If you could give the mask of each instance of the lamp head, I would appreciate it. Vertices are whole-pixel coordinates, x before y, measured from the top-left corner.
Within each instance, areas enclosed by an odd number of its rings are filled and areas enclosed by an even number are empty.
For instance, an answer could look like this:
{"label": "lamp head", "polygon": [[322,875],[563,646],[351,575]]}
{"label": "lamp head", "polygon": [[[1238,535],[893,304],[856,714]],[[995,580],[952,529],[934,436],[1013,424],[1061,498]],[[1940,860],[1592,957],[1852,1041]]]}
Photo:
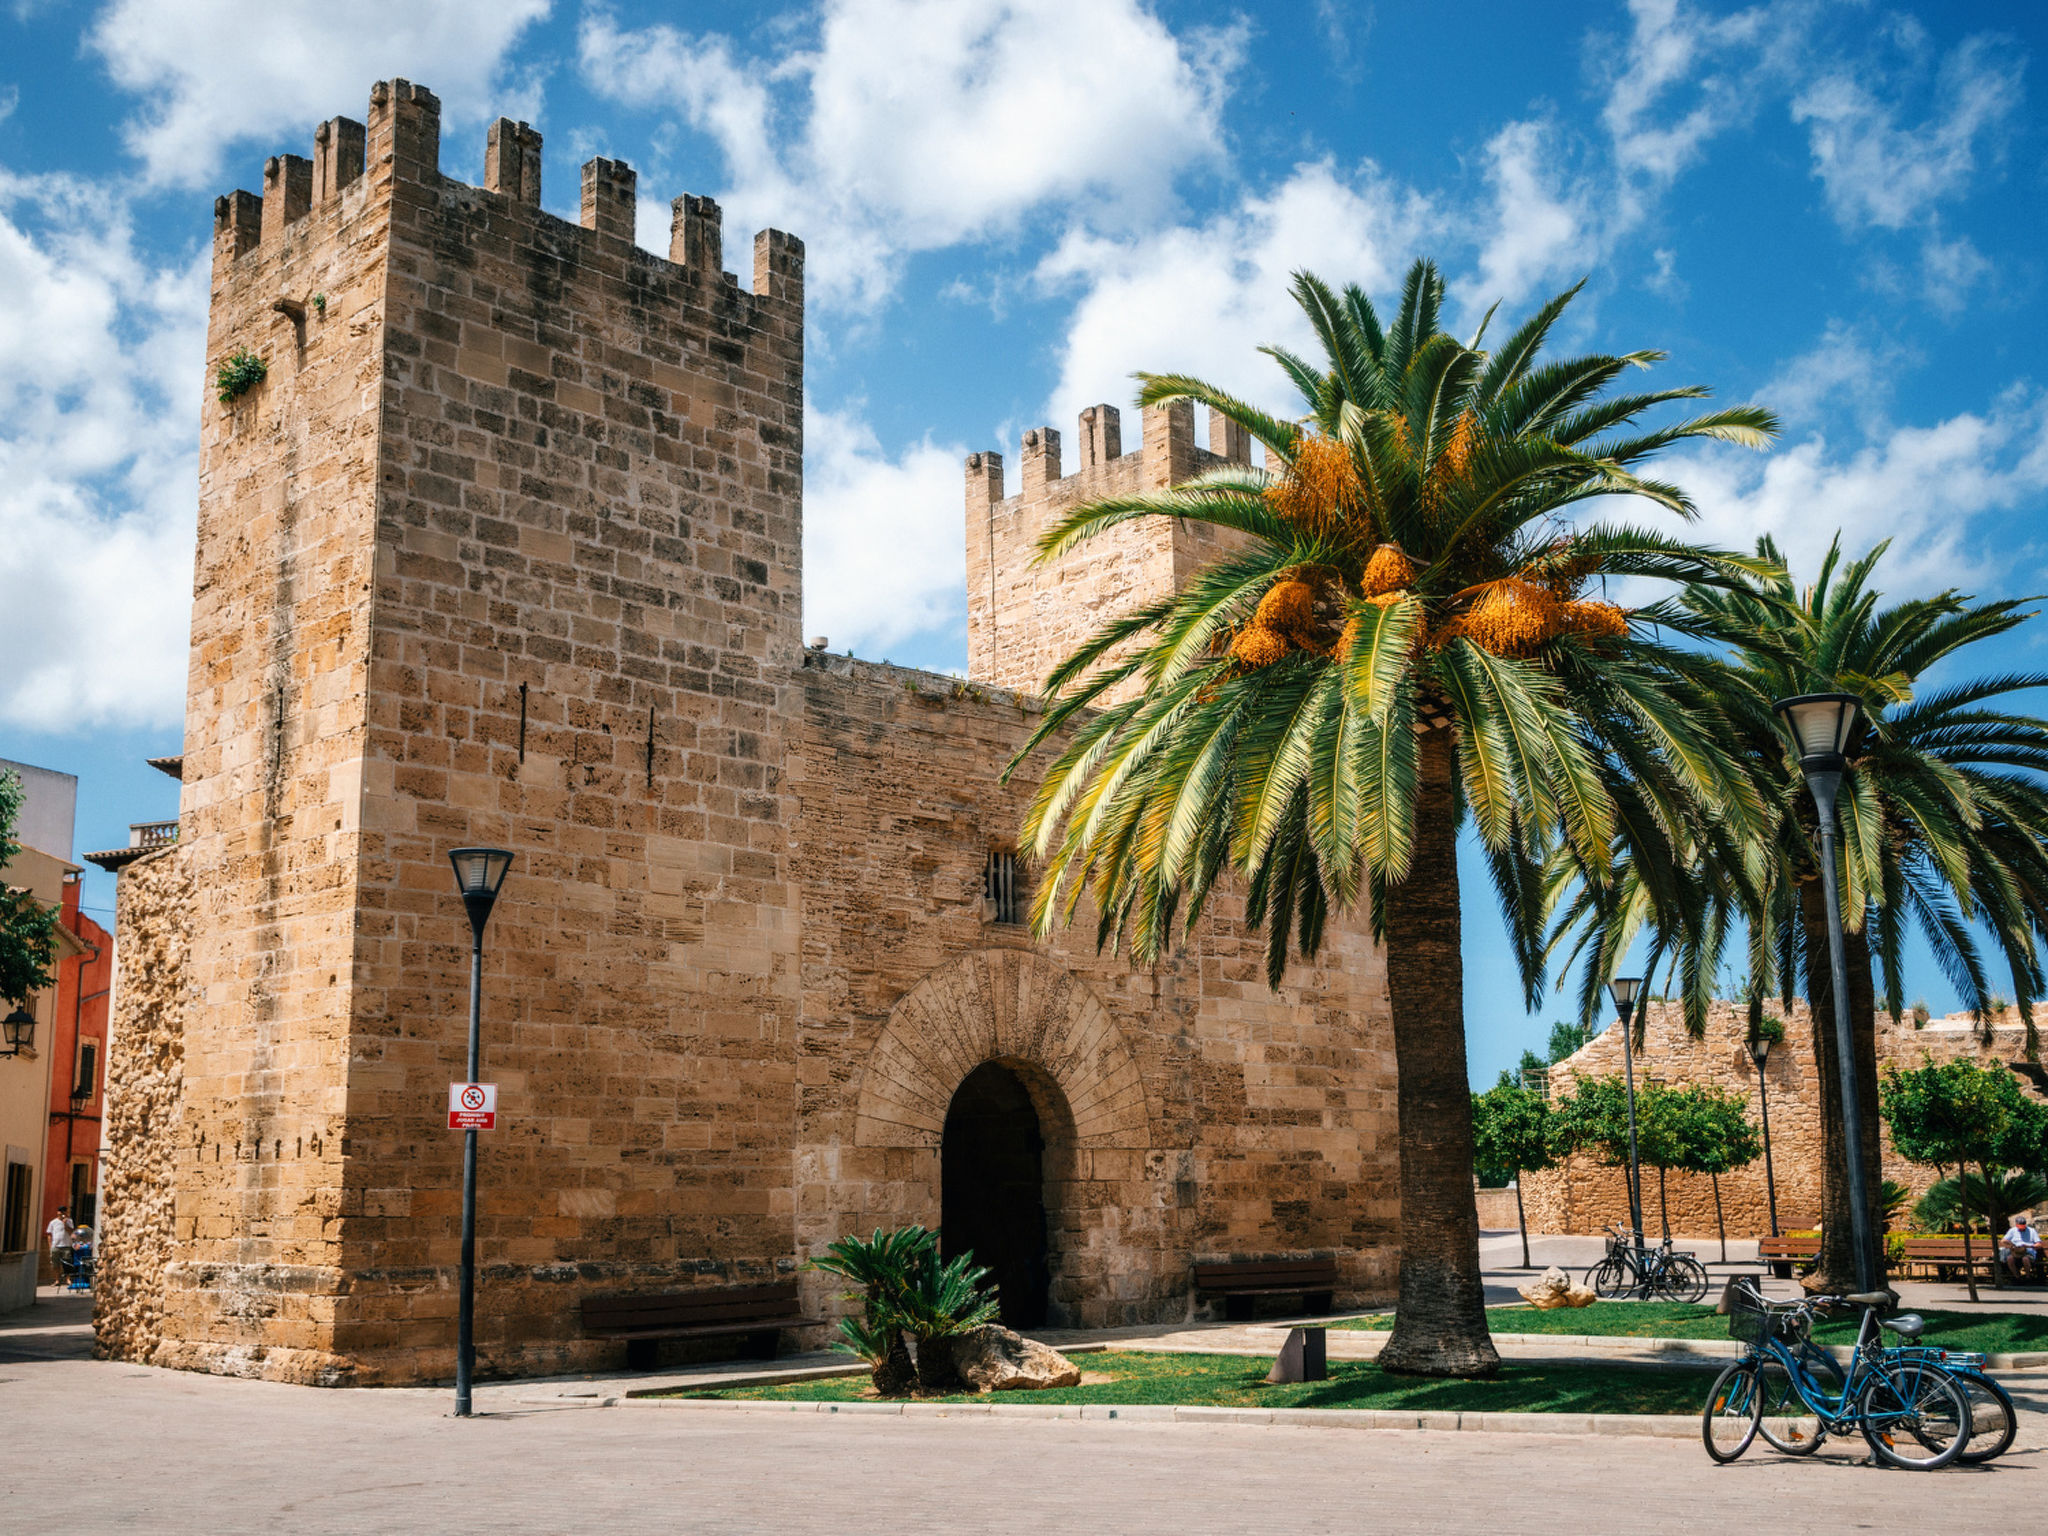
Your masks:
{"label": "lamp head", "polygon": [[1617,977],[1610,980],[1608,987],[1612,999],[1621,1017],[1625,1021],[1630,1018],[1643,984],[1643,977]]}
{"label": "lamp head", "polygon": [[1773,1042],[1769,1036],[1759,1035],[1748,1042],[1748,1051],[1760,1071],[1764,1068]]}
{"label": "lamp head", "polygon": [[450,857],[460,893],[470,916],[475,934],[480,938],[514,855],[508,850],[485,847],[464,847],[451,850]]}
{"label": "lamp head", "polygon": [[1807,772],[1842,772],[1862,721],[1861,701],[1854,695],[1839,692],[1798,696],[1779,701],[1773,708],[1785,725],[1799,753],[1801,766]]}
{"label": "lamp head", "polygon": [[17,1055],[32,1048],[36,1021],[35,1016],[23,1008],[17,1007],[0,1022],[0,1033],[4,1033],[5,1042],[8,1049],[6,1054]]}

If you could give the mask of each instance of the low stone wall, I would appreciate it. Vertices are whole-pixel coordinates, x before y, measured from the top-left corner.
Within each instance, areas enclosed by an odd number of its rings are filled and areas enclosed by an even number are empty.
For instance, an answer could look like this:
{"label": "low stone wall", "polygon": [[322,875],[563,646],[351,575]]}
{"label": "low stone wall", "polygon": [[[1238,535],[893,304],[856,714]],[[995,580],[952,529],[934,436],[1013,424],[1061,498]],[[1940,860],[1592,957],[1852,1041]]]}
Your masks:
{"label": "low stone wall", "polygon": [[[1822,1148],[1817,1079],[1810,1018],[1802,1002],[1784,1015],[1785,1040],[1770,1051],[1767,1068],[1770,1138],[1780,1231],[1810,1228],[1820,1221]],[[1643,1047],[1634,1055],[1638,1087],[1652,1080],[1676,1087],[1711,1084],[1746,1096],[1752,1122],[1761,1125],[1757,1071],[1746,1050],[1747,1012],[1735,1003],[1714,1004],[1705,1033],[1696,1039],[1685,1030],[1679,1004],[1650,1004]],[[1624,1171],[1582,1153],[1558,1168],[1524,1175],[1523,1196],[1531,1232],[1591,1234],[1628,1220]],[[1918,1028],[1910,1017],[1897,1025],[1881,1015],[1875,1025],[1879,1067],[1913,1068],[1926,1060],[2020,1061],[2025,1055],[2025,1028],[2010,1014],[1985,1035],[1969,1017],[1937,1018]],[[1697,1240],[1717,1233],[1714,1182],[1705,1176],[1671,1172],[1663,1181],[1663,1201],[1656,1169],[1643,1169],[1644,1221],[1653,1237],[1661,1232],[1666,1208],[1671,1231]],[[1765,1160],[1760,1156],[1753,1164],[1718,1179],[1721,1211],[1729,1236],[1756,1237],[1770,1232]],[[1623,1056],[1619,1033],[1611,1028],[1550,1070],[1552,1099],[1569,1093],[1577,1078],[1622,1074]],[[1882,1176],[1907,1185],[1917,1199],[1935,1180],[1935,1170],[1899,1158],[1885,1133]]]}
{"label": "low stone wall", "polygon": [[1479,1226],[1483,1229],[1516,1229],[1518,1225],[1516,1190],[1511,1186],[1503,1188],[1478,1188],[1475,1193]]}
{"label": "low stone wall", "polygon": [[115,1017],[106,1072],[106,1131],[95,1291],[95,1356],[150,1362],[161,1340],[163,1303],[174,1234],[174,1160],[182,1142],[183,1030],[192,881],[180,851],[174,848],[127,866],[118,888],[120,945]]}

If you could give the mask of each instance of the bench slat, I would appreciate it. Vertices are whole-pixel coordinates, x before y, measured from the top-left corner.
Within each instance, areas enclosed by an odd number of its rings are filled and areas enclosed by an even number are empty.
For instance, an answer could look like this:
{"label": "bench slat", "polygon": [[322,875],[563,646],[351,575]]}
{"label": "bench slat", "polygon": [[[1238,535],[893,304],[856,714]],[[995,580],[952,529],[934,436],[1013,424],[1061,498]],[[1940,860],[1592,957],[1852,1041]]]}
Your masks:
{"label": "bench slat", "polygon": [[612,1333],[663,1328],[704,1328],[730,1325],[736,1331],[770,1328],[785,1319],[800,1320],[797,1284],[793,1282],[746,1287],[710,1288],[661,1293],[597,1295],[583,1298],[579,1306],[585,1331]]}
{"label": "bench slat", "polygon": [[1338,1264],[1330,1259],[1194,1263],[1192,1267],[1194,1285],[1197,1291],[1246,1295],[1302,1291],[1334,1290],[1339,1280]]}

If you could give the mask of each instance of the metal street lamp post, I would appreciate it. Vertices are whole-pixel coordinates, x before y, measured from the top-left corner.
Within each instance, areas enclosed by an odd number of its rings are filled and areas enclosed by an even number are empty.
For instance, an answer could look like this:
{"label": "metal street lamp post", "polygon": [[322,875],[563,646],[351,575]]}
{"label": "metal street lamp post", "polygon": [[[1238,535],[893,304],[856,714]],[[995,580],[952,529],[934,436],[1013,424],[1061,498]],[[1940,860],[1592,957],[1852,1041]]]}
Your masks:
{"label": "metal street lamp post", "polygon": [[[477,1082],[480,1074],[480,1003],[483,932],[514,854],[503,849],[468,847],[450,851],[459,891],[473,927],[466,1082]],[[464,1150],[455,1416],[471,1416],[471,1387],[474,1363],[474,1321],[477,1129],[466,1129]]]}
{"label": "metal street lamp post", "polygon": [[1820,864],[1827,916],[1843,1131],[1847,1147],[1845,1160],[1858,1289],[1872,1290],[1870,1217],[1861,1133],[1861,1116],[1847,988],[1847,971],[1836,865],[1836,801],[1851,745],[1861,721],[1861,701],[1850,694],[1813,694],[1781,700],[1773,708],[1788,728],[1800,754],[1800,765],[1816,804],[1820,839]]}
{"label": "metal street lamp post", "polygon": [[1641,1210],[1640,1173],[1637,1140],[1636,1101],[1632,1061],[1632,1017],[1644,978],[1614,978],[1609,984],[1609,991],[1616,1007],[1623,1038],[1629,1144],[1629,1195],[1633,1244],[1640,1249],[1643,1245],[1643,1222]]}
{"label": "metal street lamp post", "polygon": [[1772,1042],[1769,1037],[1759,1036],[1748,1043],[1748,1051],[1757,1069],[1767,1190],[1767,1199],[1771,1237],[1779,1236],[1768,1112],[1768,1102],[1765,1069]]}

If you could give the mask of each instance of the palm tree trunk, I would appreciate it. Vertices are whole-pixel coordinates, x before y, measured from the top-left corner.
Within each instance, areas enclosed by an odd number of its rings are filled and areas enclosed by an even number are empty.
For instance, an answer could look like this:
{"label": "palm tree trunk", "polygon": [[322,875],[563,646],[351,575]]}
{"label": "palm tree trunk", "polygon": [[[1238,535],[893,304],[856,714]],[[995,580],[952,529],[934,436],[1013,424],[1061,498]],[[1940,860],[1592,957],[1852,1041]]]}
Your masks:
{"label": "palm tree trunk", "polygon": [[1413,857],[1408,877],[1387,891],[1384,931],[1396,1064],[1402,1257],[1395,1326],[1377,1361],[1383,1370],[1432,1376],[1472,1377],[1492,1374],[1500,1365],[1486,1323],[1473,1186],[1474,1149],[1464,1027],[1453,737],[1449,729],[1432,729],[1420,738]]}
{"label": "palm tree trunk", "polygon": [[1519,1181],[1521,1175],[1517,1170],[1515,1179],[1518,1221],[1523,1257],[1522,1268],[1527,1269],[1532,1267],[1529,1249],[1525,1215]]}
{"label": "palm tree trunk", "polygon": [[[1822,1234],[1817,1266],[1803,1281],[1809,1292],[1845,1293],[1858,1289],[1858,1270],[1847,1190],[1847,1143],[1844,1135],[1825,900],[1817,873],[1800,885],[1807,996],[1815,1056],[1823,1151]],[[1861,932],[1847,931],[1844,935],[1851,1029],[1862,1121],[1862,1153],[1873,1251],[1869,1256],[1869,1272],[1882,1285],[1885,1267],[1881,1236],[1879,1120],[1874,1025],[1875,997],[1867,939]]]}

